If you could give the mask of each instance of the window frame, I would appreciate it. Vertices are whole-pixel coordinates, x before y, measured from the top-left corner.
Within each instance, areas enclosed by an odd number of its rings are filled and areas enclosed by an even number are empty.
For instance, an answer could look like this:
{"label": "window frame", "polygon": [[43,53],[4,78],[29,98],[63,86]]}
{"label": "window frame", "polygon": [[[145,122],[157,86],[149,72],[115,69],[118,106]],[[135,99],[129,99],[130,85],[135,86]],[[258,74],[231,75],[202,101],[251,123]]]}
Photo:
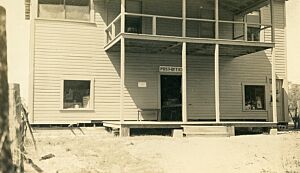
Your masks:
{"label": "window frame", "polygon": [[[94,83],[95,83],[94,81],[95,79],[94,78],[82,77],[63,77],[62,79],[61,77],[60,94],[60,111],[93,111],[95,110],[94,105],[94,86],[95,88]],[[64,108],[64,81],[66,81],[66,80],[83,81],[90,81],[90,107],[88,108]]]}
{"label": "window frame", "polygon": [[[245,33],[246,38],[247,36],[247,41],[260,42],[262,39],[261,30],[262,32],[261,27],[262,18],[261,14],[261,10],[255,10],[251,12],[252,13],[257,12],[258,14],[258,19],[259,19],[258,23],[255,24],[259,24],[257,25],[254,24],[256,23],[251,23],[251,24],[247,26],[247,33]],[[253,35],[254,33],[253,32],[249,32],[250,30],[254,30],[257,29],[260,31],[256,34],[258,34],[258,40],[253,39],[249,39],[248,34],[249,34]],[[247,24],[248,22],[248,16],[251,13],[248,13],[247,15],[246,13],[247,19]]]}
{"label": "window frame", "polygon": [[65,1],[67,0],[63,0],[64,10],[64,18],[52,18],[40,17],[40,7],[39,0],[37,0],[37,2],[36,7],[37,5],[36,18],[39,19],[47,20],[62,21],[76,22],[87,23],[95,23],[95,16],[94,18],[95,14],[94,5],[94,0],[89,0],[89,6],[88,4],[89,10],[89,19],[87,20],[74,19],[70,19],[66,18],[66,5]]}
{"label": "window frame", "polygon": [[[133,33],[142,34],[143,32],[143,17],[139,16],[125,16],[125,32],[129,33]],[[128,8],[129,7],[129,3],[139,3],[139,9],[134,9],[140,11],[136,13],[141,14],[143,14],[143,4],[142,0],[127,0],[125,6],[125,12],[132,13]],[[132,31],[128,31],[128,30],[131,25],[128,25],[128,23],[135,23],[136,31],[137,32]],[[134,28],[133,26],[132,28]],[[136,22],[137,21],[139,22]]]}
{"label": "window frame", "polygon": [[[267,98],[267,85],[264,83],[242,83],[242,111],[245,112],[266,112],[268,111]],[[245,86],[263,86],[264,88],[264,100],[265,108],[261,110],[247,110],[245,104]]]}

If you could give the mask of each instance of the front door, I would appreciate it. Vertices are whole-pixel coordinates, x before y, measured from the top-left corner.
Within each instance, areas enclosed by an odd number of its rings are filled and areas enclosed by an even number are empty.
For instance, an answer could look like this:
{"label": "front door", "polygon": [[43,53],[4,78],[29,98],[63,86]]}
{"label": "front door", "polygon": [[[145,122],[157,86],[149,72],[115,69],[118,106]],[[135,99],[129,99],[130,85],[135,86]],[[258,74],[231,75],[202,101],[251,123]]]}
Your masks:
{"label": "front door", "polygon": [[181,121],[182,119],[182,102],[181,81],[181,76],[179,75],[161,75],[161,82],[160,80],[161,86],[161,120],[164,121]]}

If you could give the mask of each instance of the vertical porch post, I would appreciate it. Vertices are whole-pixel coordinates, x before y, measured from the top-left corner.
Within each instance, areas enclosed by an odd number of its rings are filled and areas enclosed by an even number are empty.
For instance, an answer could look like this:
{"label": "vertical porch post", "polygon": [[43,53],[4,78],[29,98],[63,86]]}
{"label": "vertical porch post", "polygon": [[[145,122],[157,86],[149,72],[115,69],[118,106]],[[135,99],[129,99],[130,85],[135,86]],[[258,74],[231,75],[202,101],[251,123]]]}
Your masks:
{"label": "vertical porch post", "polygon": [[125,32],[125,0],[121,0],[121,29],[120,27],[121,33],[123,33]]}
{"label": "vertical porch post", "polygon": [[[120,96],[120,121],[121,123],[124,122],[124,97],[125,79],[125,39],[122,35],[121,39],[121,43],[120,60]],[[125,0],[121,0],[121,33],[124,33],[125,29]],[[121,133],[121,130],[120,131]]]}
{"label": "vertical porch post", "polygon": [[219,0],[215,0],[215,39],[219,39]]}
{"label": "vertical porch post", "polygon": [[120,69],[121,67],[120,74],[120,121],[123,122],[124,120],[124,96],[125,80],[125,39],[122,35],[121,40],[121,50],[120,55],[121,53],[120,64]]}
{"label": "vertical porch post", "polygon": [[183,41],[182,50],[182,120],[183,122],[187,122],[188,118],[187,117],[187,72],[186,55],[186,44],[188,43],[184,42]]}
{"label": "vertical porch post", "polygon": [[220,104],[219,87],[219,44],[216,44],[215,47],[215,54],[214,52],[215,60],[215,108],[216,118],[216,122],[220,122]]}
{"label": "vertical porch post", "polygon": [[272,106],[273,110],[272,108],[273,114],[273,122],[276,123],[277,123],[277,109],[276,96],[277,98],[276,93],[276,78],[275,63],[275,48],[272,48]]}
{"label": "vertical porch post", "polygon": [[[272,102],[273,122],[276,123],[277,123],[277,111],[276,94],[276,66],[275,57],[276,59],[275,52],[275,45],[272,49],[271,51],[272,61]],[[275,42],[275,33],[274,14],[274,5],[273,0],[270,0],[271,19],[271,23],[272,27],[271,32],[271,39],[274,44]]]}
{"label": "vertical porch post", "polygon": [[248,37],[247,39],[248,35],[248,31],[247,20],[247,14],[245,14],[243,21],[244,19],[244,41],[248,41]]}
{"label": "vertical porch post", "polygon": [[[187,80],[186,57],[186,49],[187,43],[185,42],[183,42],[182,47],[182,120],[183,122],[187,122],[187,86]],[[186,0],[182,0],[182,37],[186,37]]]}
{"label": "vertical porch post", "polygon": [[90,22],[94,22],[95,20],[95,15],[94,4],[94,0],[90,0]]}
{"label": "vertical porch post", "polygon": [[[214,71],[215,73],[215,110],[216,122],[220,122],[220,104],[219,87],[219,44],[216,44],[215,47],[214,57],[215,63]],[[215,0],[215,39],[219,39],[219,1],[217,0]]]}
{"label": "vertical porch post", "polygon": [[182,0],[182,37],[186,37],[186,0]]}

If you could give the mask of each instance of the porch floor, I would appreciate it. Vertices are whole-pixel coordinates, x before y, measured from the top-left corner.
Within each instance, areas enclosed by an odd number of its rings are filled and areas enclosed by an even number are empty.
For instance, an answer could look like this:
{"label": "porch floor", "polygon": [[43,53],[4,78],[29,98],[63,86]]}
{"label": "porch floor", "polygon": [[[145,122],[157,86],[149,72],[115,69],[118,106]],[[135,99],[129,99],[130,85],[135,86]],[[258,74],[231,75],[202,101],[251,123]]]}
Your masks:
{"label": "porch floor", "polygon": [[230,121],[219,122],[209,121],[190,121],[186,122],[172,121],[125,121],[121,123],[120,121],[103,121],[103,125],[104,127],[115,128],[162,128],[168,128],[172,129],[181,128],[184,126],[224,126],[245,127],[266,127],[273,128],[277,127],[277,123],[269,122],[256,122],[250,121],[252,122]]}

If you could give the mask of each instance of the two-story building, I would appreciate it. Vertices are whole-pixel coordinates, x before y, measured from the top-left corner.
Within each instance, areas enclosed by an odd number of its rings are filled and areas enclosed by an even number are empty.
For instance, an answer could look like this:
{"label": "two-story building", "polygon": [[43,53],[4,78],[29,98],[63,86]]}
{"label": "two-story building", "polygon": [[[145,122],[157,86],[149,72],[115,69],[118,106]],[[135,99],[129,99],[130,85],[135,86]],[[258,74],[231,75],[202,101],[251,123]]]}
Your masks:
{"label": "two-story building", "polygon": [[253,123],[268,122],[288,122],[287,111],[286,37],[285,0],[137,0],[31,0],[31,45],[30,100],[31,120],[33,124],[59,124],[118,120],[121,124],[133,120],[153,120],[157,122],[178,122],[185,124],[192,122],[249,122]]}

